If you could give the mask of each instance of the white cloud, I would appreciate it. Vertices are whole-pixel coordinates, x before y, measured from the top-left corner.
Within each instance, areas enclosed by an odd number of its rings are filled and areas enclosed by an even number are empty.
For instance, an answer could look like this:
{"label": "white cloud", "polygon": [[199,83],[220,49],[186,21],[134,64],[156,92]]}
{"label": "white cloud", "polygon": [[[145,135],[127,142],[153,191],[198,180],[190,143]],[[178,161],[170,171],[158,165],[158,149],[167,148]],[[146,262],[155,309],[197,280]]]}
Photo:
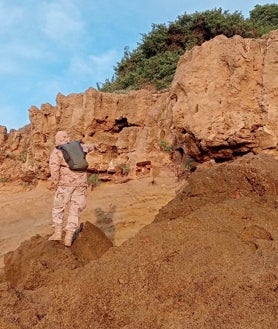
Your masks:
{"label": "white cloud", "polygon": [[90,75],[98,73],[98,74],[104,71],[107,71],[107,67],[109,69],[114,65],[116,60],[118,56],[118,54],[116,50],[111,49],[107,52],[103,53],[100,55],[88,55],[87,57],[83,58],[74,58],[71,63],[70,71],[74,74],[83,75]]}
{"label": "white cloud", "polygon": [[61,1],[43,2],[41,9],[41,17],[40,26],[42,30],[49,39],[54,42],[59,44],[66,45],[69,47],[74,43],[81,38],[84,33],[84,24],[82,21],[82,17],[78,6],[72,1],[59,0]]}
{"label": "white cloud", "polygon": [[[72,58],[69,69],[64,78],[65,81],[71,81],[71,87],[78,89],[81,93],[83,87],[83,91],[90,87],[96,87],[97,83],[102,83],[113,75],[115,63],[119,60],[120,54],[115,50],[110,50],[106,52],[99,55],[89,55],[81,57],[76,57]],[[73,89],[72,92],[76,92]]]}

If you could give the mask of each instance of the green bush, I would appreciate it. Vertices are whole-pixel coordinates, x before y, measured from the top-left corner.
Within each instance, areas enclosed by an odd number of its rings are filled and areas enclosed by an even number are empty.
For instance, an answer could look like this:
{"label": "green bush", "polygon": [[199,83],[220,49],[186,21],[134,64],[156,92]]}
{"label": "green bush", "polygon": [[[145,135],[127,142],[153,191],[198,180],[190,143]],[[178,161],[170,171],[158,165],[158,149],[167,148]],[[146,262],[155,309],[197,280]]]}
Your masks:
{"label": "green bush", "polygon": [[122,174],[124,175],[128,175],[128,174],[130,171],[130,166],[127,164],[126,164],[122,166]]}
{"label": "green bush", "polygon": [[268,4],[263,6],[259,5],[256,5],[252,11],[250,13],[250,17],[249,21],[255,28],[258,32],[259,35],[265,34],[270,32],[270,31],[278,28],[278,5],[276,4]]}
{"label": "green bush", "polygon": [[165,152],[171,152],[173,151],[173,147],[171,144],[164,140],[161,140],[159,143],[159,145],[162,151],[163,150]]}
{"label": "green bush", "polygon": [[11,179],[6,177],[0,177],[0,183],[7,183],[11,181]]}
{"label": "green bush", "polygon": [[95,187],[100,184],[100,182],[99,175],[97,174],[93,174],[89,176],[88,179],[88,184],[93,187]]}
{"label": "green bush", "polygon": [[148,86],[152,86],[159,90],[170,87],[179,58],[185,51],[189,50],[193,47],[211,39],[220,34],[231,37],[237,34],[243,37],[257,37],[274,29],[278,29],[278,4],[269,4],[263,6],[257,5],[250,13],[250,18],[245,19],[241,13],[237,11],[233,13],[220,9],[209,10],[188,15],[186,13],[178,17],[175,21],[168,24],[153,24],[150,32],[142,35],[141,42],[138,43],[138,47],[131,52],[127,46],[124,50],[124,55],[120,62],[114,68],[114,74],[111,80],[106,79],[104,83],[98,83],[97,88],[102,91],[109,92],[136,90]]}

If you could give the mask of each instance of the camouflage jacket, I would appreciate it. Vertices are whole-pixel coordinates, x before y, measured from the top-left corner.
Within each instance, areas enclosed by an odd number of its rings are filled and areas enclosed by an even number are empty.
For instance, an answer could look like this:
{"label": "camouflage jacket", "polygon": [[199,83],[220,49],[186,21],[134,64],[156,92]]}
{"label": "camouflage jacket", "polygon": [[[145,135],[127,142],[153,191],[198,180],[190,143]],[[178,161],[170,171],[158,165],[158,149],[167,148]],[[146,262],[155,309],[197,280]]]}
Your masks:
{"label": "camouflage jacket", "polygon": [[[81,186],[88,187],[87,176],[87,172],[78,172],[70,170],[68,165],[64,159],[62,151],[55,148],[51,153],[49,161],[50,172],[51,176],[50,179],[53,184],[57,186]],[[81,144],[82,148],[83,148],[84,152],[88,153],[95,150],[94,145],[86,144]]]}

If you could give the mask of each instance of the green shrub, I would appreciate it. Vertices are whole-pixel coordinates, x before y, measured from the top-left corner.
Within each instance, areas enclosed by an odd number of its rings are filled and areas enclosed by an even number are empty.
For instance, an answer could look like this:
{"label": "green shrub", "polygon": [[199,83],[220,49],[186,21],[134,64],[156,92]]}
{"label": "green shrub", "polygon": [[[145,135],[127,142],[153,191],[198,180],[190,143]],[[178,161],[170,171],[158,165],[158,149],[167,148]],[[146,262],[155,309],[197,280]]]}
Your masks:
{"label": "green shrub", "polygon": [[237,11],[230,13],[219,8],[202,12],[196,12],[189,15],[185,13],[169,24],[153,24],[150,32],[146,34],[142,34],[142,38],[137,48],[130,52],[128,47],[124,47],[124,55],[120,62],[114,67],[114,74],[111,80],[107,79],[103,84],[98,83],[97,88],[102,91],[108,92],[136,90],[149,86],[154,86],[157,90],[161,90],[170,87],[179,58],[185,51],[189,50],[193,47],[211,39],[218,35],[222,34],[228,37],[239,35],[243,37],[257,37],[270,31],[278,28],[278,4],[270,4],[262,6],[258,5],[250,12],[250,19],[245,19],[241,13]]}
{"label": "green shrub", "polygon": [[20,161],[25,162],[26,162],[27,158],[27,152],[23,152],[22,154],[21,152],[19,159],[20,157]]}
{"label": "green shrub", "polygon": [[10,178],[4,177],[0,177],[0,183],[7,183],[11,181]]}
{"label": "green shrub", "polygon": [[191,171],[192,167],[192,161],[188,160],[186,160],[185,162],[184,160],[183,166],[183,170],[186,171]]}
{"label": "green shrub", "polygon": [[124,164],[126,165],[123,165],[122,170],[122,174],[124,175],[128,175],[128,174],[130,171],[130,166],[128,164]]}
{"label": "green shrub", "polygon": [[93,174],[89,176],[88,179],[88,184],[91,186],[95,187],[100,184],[100,182],[99,175],[97,174]]}
{"label": "green shrub", "polygon": [[172,152],[173,150],[173,146],[166,141],[165,140],[161,140],[159,143],[159,145],[161,149],[162,150],[166,152]]}

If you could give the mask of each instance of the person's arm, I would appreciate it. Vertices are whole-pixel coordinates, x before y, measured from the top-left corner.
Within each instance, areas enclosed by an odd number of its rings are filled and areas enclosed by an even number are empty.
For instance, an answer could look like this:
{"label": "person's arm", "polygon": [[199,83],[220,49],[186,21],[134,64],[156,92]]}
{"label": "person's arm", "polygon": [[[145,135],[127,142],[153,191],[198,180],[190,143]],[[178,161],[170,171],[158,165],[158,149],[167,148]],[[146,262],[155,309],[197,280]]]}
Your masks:
{"label": "person's arm", "polygon": [[56,150],[53,150],[50,156],[49,162],[50,174],[51,174],[50,179],[50,189],[56,189],[58,185],[60,178],[61,156],[60,158],[59,154],[60,151]]}
{"label": "person's arm", "polygon": [[96,144],[81,144],[84,152],[87,153],[89,153],[96,150]]}

